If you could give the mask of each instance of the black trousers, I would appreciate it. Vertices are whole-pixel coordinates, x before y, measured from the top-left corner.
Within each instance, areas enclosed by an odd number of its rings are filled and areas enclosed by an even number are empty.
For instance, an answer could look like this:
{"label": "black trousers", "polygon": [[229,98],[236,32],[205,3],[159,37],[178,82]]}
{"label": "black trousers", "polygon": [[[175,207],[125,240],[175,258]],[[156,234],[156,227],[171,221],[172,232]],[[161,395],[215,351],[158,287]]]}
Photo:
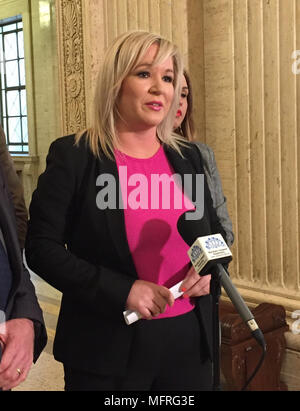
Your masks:
{"label": "black trousers", "polygon": [[179,316],[165,319],[141,320],[135,324],[136,332],[130,355],[126,376],[122,377],[94,374],[72,368],[64,365],[65,375],[65,391],[93,390],[122,391],[200,391],[212,389],[212,363],[206,356],[206,352],[202,347],[199,323],[194,311]]}

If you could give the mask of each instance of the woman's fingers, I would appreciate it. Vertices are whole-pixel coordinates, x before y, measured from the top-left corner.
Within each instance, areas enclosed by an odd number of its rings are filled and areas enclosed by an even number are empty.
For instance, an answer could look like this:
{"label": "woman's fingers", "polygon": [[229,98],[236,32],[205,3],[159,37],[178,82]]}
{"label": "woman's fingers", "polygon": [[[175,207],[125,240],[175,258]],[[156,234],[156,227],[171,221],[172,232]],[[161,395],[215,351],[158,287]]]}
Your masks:
{"label": "woman's fingers", "polygon": [[185,298],[192,297],[196,297],[204,295],[209,294],[210,290],[210,286],[211,276],[210,274],[204,276],[200,276],[195,270],[192,266],[182,284],[180,289],[184,292],[184,296]]}
{"label": "woman's fingers", "polygon": [[168,288],[161,286],[160,287],[159,292],[162,296],[164,300],[166,306],[167,303],[171,308],[173,306],[174,302],[174,297],[173,295]]}
{"label": "woman's fingers", "polygon": [[180,291],[186,292],[189,290],[199,281],[200,277],[195,270],[193,266],[189,269],[189,270],[180,288],[182,290]]}
{"label": "woman's fingers", "polygon": [[129,295],[127,299],[127,309],[138,311],[144,318],[149,319],[160,314],[164,312],[167,304],[172,306],[174,302],[174,298],[171,292],[165,287],[149,282],[141,280],[136,280],[131,289]]}

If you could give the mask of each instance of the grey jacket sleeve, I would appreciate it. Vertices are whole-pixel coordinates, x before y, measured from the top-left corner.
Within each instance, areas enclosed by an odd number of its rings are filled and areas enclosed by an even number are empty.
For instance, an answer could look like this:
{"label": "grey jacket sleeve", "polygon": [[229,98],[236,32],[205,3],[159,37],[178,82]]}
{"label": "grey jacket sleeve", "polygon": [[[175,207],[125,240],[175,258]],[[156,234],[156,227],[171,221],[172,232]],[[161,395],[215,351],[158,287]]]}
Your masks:
{"label": "grey jacket sleeve", "polygon": [[233,244],[234,240],[234,236],[233,232],[232,223],[228,213],[227,206],[226,198],[223,192],[221,180],[217,167],[215,157],[213,151],[210,147],[203,143],[197,142],[196,144],[202,156],[204,169],[207,180],[208,185],[210,190],[214,208],[215,208],[218,217],[223,228],[226,233],[226,241],[229,247]]}

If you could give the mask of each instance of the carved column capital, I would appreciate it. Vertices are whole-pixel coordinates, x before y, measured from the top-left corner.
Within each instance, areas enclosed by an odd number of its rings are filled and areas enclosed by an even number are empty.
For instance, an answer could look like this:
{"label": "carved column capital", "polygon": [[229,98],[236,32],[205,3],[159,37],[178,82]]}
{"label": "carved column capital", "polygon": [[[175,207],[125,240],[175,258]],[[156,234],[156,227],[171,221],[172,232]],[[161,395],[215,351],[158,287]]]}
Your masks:
{"label": "carved column capital", "polygon": [[86,127],[86,109],[84,79],[84,62],[83,31],[82,22],[83,18],[82,13],[82,0],[56,0],[58,19],[57,24],[58,28],[60,57],[60,66],[62,101],[62,112],[63,132],[67,134],[76,132]]}

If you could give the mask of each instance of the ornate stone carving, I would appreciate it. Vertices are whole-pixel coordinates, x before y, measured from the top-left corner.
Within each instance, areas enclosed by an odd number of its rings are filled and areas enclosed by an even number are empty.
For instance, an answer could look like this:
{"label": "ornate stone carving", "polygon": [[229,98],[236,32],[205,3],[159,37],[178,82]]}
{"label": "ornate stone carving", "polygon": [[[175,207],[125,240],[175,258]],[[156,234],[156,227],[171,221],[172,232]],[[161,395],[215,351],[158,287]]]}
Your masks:
{"label": "ornate stone carving", "polygon": [[60,19],[62,60],[63,80],[63,100],[64,104],[63,111],[64,114],[63,123],[64,132],[69,133],[75,132],[86,127],[86,110],[84,80],[84,65],[83,42],[82,13],[82,4],[81,0],[60,0]]}

